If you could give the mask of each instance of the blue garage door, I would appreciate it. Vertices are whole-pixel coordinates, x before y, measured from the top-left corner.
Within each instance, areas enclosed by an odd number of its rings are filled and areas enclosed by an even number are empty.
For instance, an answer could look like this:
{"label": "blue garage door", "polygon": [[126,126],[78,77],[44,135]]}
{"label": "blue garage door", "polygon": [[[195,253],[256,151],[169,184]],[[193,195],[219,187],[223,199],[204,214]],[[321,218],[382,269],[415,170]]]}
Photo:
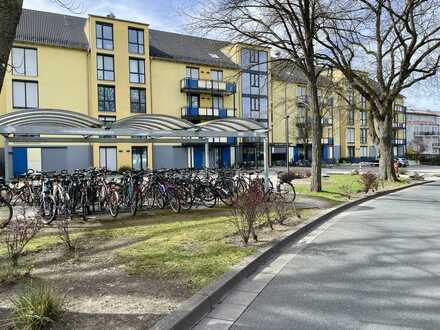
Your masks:
{"label": "blue garage door", "polygon": [[16,177],[25,173],[28,169],[27,148],[25,147],[13,147],[13,173],[14,177]]}
{"label": "blue garage door", "polygon": [[200,169],[204,167],[204,148],[200,147],[194,147],[194,166],[196,169]]}

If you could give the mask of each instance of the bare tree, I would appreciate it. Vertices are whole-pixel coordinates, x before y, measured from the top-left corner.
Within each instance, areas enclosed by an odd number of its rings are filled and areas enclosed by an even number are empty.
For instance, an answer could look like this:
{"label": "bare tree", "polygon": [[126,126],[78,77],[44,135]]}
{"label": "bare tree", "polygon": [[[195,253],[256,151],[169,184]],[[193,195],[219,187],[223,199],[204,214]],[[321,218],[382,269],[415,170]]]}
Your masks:
{"label": "bare tree", "polygon": [[196,14],[189,14],[193,21],[193,25],[196,29],[211,32],[224,36],[227,40],[272,48],[282,55],[273,61],[281,59],[290,62],[303,72],[307,80],[307,100],[311,115],[312,141],[312,174],[311,191],[321,191],[321,147],[322,130],[318,91],[318,80],[321,73],[324,68],[317,65],[315,53],[315,44],[314,40],[317,36],[321,20],[325,17],[325,11],[320,0],[226,0],[214,1],[205,1],[201,7],[195,9]]}
{"label": "bare tree", "polygon": [[8,64],[9,54],[12,47],[13,42],[15,38],[16,29],[18,25],[20,19],[22,8],[23,0],[2,0],[0,3],[0,92],[2,89],[3,83]]}
{"label": "bare tree", "polygon": [[[368,115],[369,135],[378,147],[380,154],[380,177],[385,180],[397,180],[393,165],[393,119],[395,102],[404,90],[423,80],[433,77],[437,72],[440,59],[440,22],[438,18],[440,13],[440,0],[335,0],[334,9],[351,8],[339,19],[335,19],[336,15],[326,21],[320,31],[317,42],[326,49],[320,53],[321,59],[329,61],[334,67],[342,72],[349,84],[363,96],[370,104]],[[368,74],[358,70],[369,68]]]}

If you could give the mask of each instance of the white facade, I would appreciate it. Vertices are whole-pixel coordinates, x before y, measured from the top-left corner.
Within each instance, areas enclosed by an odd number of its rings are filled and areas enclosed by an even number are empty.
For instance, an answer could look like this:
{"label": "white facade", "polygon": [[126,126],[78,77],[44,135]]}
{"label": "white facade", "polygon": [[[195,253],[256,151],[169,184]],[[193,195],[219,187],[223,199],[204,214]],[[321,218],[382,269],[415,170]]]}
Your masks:
{"label": "white facade", "polygon": [[407,146],[408,150],[414,149],[416,150],[421,148],[420,153],[430,155],[436,155],[440,154],[440,112],[428,110],[409,109],[407,112],[407,121],[406,125],[407,139]]}

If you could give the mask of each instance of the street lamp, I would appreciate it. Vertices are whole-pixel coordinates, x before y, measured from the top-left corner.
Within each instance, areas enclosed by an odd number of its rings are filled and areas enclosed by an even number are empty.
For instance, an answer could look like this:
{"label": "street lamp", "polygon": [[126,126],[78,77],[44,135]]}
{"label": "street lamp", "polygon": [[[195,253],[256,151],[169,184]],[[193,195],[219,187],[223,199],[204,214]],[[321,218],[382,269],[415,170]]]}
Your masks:
{"label": "street lamp", "polygon": [[289,173],[289,117],[287,109],[287,87],[288,83],[289,82],[285,81],[285,91],[284,109],[285,128],[286,148],[286,161],[287,173]]}

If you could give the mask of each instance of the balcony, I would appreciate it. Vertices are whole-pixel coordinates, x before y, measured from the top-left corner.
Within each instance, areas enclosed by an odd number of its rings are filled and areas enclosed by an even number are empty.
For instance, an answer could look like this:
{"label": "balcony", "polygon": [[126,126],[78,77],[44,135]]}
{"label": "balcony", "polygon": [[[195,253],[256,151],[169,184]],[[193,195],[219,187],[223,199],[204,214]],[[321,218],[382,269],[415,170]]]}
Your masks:
{"label": "balcony", "polygon": [[393,122],[393,129],[405,129],[406,127],[406,123],[404,122]]}
{"label": "balcony", "polygon": [[330,117],[325,117],[321,119],[321,122],[323,126],[332,126],[333,122],[332,118]]}
{"label": "balcony", "polygon": [[[299,137],[297,139],[297,143],[300,144],[310,144],[312,143],[312,139],[311,138],[307,138]],[[333,145],[334,143],[334,139],[332,138],[322,138],[321,141],[322,144],[329,145]]]}
{"label": "balcony", "polygon": [[209,120],[210,119],[225,118],[236,117],[236,109],[214,108],[207,108],[191,107],[185,106],[187,107],[182,107],[181,112],[181,117],[187,119],[205,119]]}
{"label": "balcony", "polygon": [[305,116],[297,116],[296,119],[296,126],[301,127],[306,127],[311,126],[312,122],[311,118],[309,118]]}
{"label": "balcony", "polygon": [[435,149],[440,148],[440,143],[432,143],[432,148],[437,148]]}
{"label": "balcony", "polygon": [[397,112],[402,113],[406,113],[407,107],[400,105],[395,105],[394,107],[394,111]]}
{"label": "balcony", "polygon": [[404,145],[406,144],[406,140],[404,139],[393,139],[393,145]]}
{"label": "balcony", "polygon": [[194,92],[211,94],[218,95],[228,95],[236,93],[236,84],[232,82],[219,81],[211,80],[206,80],[189,78],[185,78],[181,80],[181,92]]}

